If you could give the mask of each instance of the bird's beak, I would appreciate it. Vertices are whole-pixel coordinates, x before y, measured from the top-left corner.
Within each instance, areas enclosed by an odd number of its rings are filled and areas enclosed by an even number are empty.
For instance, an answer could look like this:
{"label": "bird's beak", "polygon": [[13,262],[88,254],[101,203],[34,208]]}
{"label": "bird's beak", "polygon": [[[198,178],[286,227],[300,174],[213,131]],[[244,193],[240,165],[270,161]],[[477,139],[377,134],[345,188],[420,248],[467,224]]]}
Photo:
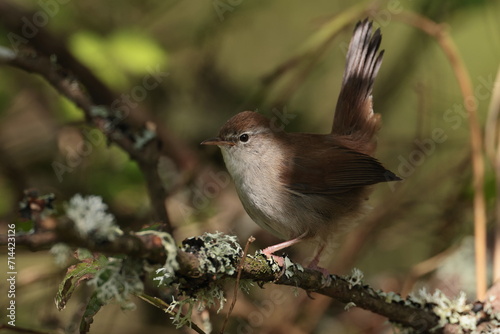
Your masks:
{"label": "bird's beak", "polygon": [[233,146],[235,145],[233,142],[224,140],[218,137],[214,138],[208,139],[202,142],[201,141],[201,145],[209,145],[226,146]]}

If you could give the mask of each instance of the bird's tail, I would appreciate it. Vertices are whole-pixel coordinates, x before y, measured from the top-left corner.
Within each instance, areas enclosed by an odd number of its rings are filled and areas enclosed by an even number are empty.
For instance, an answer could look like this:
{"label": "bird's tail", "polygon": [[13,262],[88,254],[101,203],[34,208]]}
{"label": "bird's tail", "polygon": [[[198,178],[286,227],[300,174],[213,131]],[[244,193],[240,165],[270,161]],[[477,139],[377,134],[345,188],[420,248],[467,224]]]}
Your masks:
{"label": "bird's tail", "polygon": [[372,35],[372,22],[365,19],[356,25],[347,53],[346,67],[336,108],[332,130],[332,134],[340,136],[348,143],[350,147],[366,154],[373,154],[376,147],[376,134],[380,127],[380,114],[373,114],[372,99],[372,90],[375,78],[381,65],[384,51],[378,52],[382,37],[379,28]]}

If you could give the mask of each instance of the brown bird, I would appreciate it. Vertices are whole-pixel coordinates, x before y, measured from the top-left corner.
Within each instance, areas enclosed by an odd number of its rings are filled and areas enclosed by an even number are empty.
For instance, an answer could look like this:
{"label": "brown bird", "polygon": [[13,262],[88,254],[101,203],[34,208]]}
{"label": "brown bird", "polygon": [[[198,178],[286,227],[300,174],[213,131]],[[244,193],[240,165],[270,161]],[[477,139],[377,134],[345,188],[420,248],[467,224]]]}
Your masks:
{"label": "brown bird", "polygon": [[203,145],[216,145],[220,147],[228,170],[234,180],[239,197],[247,213],[261,227],[286,241],[264,249],[263,254],[275,258],[281,266],[284,259],[272,254],[305,239],[314,239],[318,241],[318,249],[310,267],[322,270],[318,265],[320,254],[332,237],[354,225],[366,210],[366,201],[373,185],[380,182],[401,180],[395,174],[383,167],[379,161],[372,157],[376,148],[376,135],[380,127],[380,115],[372,113],[372,87],[381,64],[384,50],[379,52],[381,37],[379,28],[372,35],[372,23],[366,19],[356,25],[347,55],[347,61],[333,122],[331,134],[288,133],[271,126],[271,121],[260,113],[248,111],[242,112],[229,119],[215,138],[204,141]]}

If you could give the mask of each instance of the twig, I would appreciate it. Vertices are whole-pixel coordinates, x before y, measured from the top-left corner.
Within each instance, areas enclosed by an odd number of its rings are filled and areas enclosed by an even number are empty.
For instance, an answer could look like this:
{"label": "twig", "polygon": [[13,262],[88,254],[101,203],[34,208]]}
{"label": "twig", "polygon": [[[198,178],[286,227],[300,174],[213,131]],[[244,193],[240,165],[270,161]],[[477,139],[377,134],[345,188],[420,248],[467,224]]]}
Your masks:
{"label": "twig", "polygon": [[470,98],[474,97],[474,93],[468,71],[452,39],[442,25],[438,24],[427,18],[416,13],[404,12],[395,17],[423,31],[429,35],[435,38],[447,57],[454,72],[461,91],[465,107],[469,116],[471,156],[473,171],[474,205],[475,256],[476,268],[476,288],[477,298],[481,300],[484,299],[487,288],[487,267],[486,244],[486,208],[485,197],[483,188],[484,184],[484,171],[483,148],[481,130],[477,116],[477,108],[476,103],[471,103]]}
{"label": "twig", "polygon": [[239,288],[239,284],[241,277],[241,275],[243,268],[247,255],[248,249],[250,244],[256,240],[253,236],[250,236],[247,241],[244,250],[243,254],[238,266],[238,271],[235,283],[234,290],[234,294],[232,302],[229,309],[222,326],[220,333],[223,334],[228,321],[231,314],[233,310],[237,300],[237,296]]}
{"label": "twig", "polygon": [[486,123],[485,132],[485,149],[488,157],[491,163],[495,164],[496,157],[496,153],[498,146],[498,141],[499,135],[498,128],[498,124],[500,120],[500,66],[495,79],[495,84],[493,88],[492,97],[490,101],[489,109]]}
{"label": "twig", "polygon": [[[36,55],[26,55],[18,54],[7,48],[0,46],[0,63],[21,69],[30,73],[39,74],[59,92],[71,101],[83,111],[88,122],[103,132],[110,142],[114,142],[126,152],[137,162],[146,180],[149,196],[157,218],[163,225],[163,230],[171,232],[172,228],[165,204],[168,194],[162,183],[159,173],[158,166],[160,155],[160,141],[158,137],[153,138],[141,148],[137,148],[134,139],[143,135],[146,124],[129,124],[126,118],[119,119],[110,113],[108,120],[95,111],[103,107],[94,104],[90,97],[86,95],[79,82],[67,75],[67,71],[54,63],[48,58]],[[106,110],[113,111],[112,105],[107,105]]]}
{"label": "twig", "polygon": [[500,280],[500,196],[497,194],[500,194],[500,137],[498,131],[498,129],[500,118],[500,67],[497,74],[489,107],[488,117],[486,122],[485,133],[485,142],[486,152],[493,167],[495,174],[497,195],[495,204],[496,214],[495,236],[493,260],[493,282]]}
{"label": "twig", "polygon": [[[27,247],[33,251],[44,250],[58,243],[62,242],[74,247],[80,247],[85,248],[108,255],[124,254],[136,258],[146,259],[152,263],[161,264],[165,262],[166,257],[165,250],[161,248],[162,243],[154,233],[141,235],[131,234],[124,234],[115,238],[112,242],[93,242],[90,238],[82,236],[71,229],[67,221],[61,219],[58,222],[58,226],[56,230],[49,230],[31,234],[24,234],[16,235],[16,245],[22,245]],[[0,245],[6,245],[8,244],[6,235],[0,235]]]}
{"label": "twig", "polygon": [[[59,64],[73,74],[85,88],[94,103],[98,105],[110,105],[119,98],[115,92],[94,74],[95,73],[83,64],[68,50],[66,42],[60,39],[57,35],[53,34],[43,26],[37,26],[35,34],[22,42],[21,48],[33,48],[46,56],[55,55]],[[187,171],[191,171],[196,164],[196,158],[192,151],[187,145],[183,145],[165,130],[165,126],[158,127],[157,133],[163,145],[162,153],[169,157],[180,170]],[[20,36],[24,36],[25,23],[24,18],[33,17],[34,13],[8,1],[0,1],[0,16],[2,19],[0,22],[6,29],[6,34],[14,33]],[[147,121],[153,121],[158,124],[162,122],[155,122],[155,116],[148,110],[140,105],[130,109],[129,119],[131,123],[137,124],[141,124]],[[23,42],[27,42],[25,46]]]}

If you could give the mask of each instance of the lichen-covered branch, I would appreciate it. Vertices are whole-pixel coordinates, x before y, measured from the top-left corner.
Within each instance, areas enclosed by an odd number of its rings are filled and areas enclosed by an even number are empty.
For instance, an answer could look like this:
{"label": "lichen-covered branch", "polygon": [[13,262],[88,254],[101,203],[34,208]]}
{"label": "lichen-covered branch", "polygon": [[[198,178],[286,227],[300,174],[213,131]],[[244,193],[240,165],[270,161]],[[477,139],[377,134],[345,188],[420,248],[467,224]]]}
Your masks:
{"label": "lichen-covered branch", "polygon": [[[446,326],[457,326],[462,322],[474,320],[474,326],[479,325],[485,326],[490,322],[495,323],[500,319],[489,307],[486,301],[480,308],[466,303],[464,298],[456,301],[448,300],[444,295],[423,293],[418,296],[404,299],[394,292],[387,293],[375,290],[362,282],[362,273],[356,270],[349,276],[343,277],[332,274],[328,280],[318,271],[307,269],[286,259],[286,268],[281,268],[261,254],[247,255],[240,278],[254,281],[260,284],[269,283],[292,286],[334,298],[350,307],[356,306],[387,317],[393,323],[425,333],[435,328],[437,332],[446,332]],[[71,231],[70,222],[63,219],[59,221],[57,229],[29,235],[20,235],[16,237],[16,245],[26,245],[33,250],[46,248],[58,242],[63,242],[76,247],[82,247],[107,254],[122,254],[137,258],[146,259],[149,263],[163,265],[172,250],[176,251],[177,267],[171,269],[169,284],[177,283],[179,289],[188,294],[194,294],[225,278],[236,278],[237,268],[243,253],[241,248],[236,242],[236,238],[218,233],[205,235],[185,240],[180,248],[166,248],[160,233],[152,231],[124,234],[103,242],[96,242]],[[0,245],[6,244],[6,236],[1,236]]]}
{"label": "lichen-covered branch", "polygon": [[[248,255],[243,266],[241,278],[263,283],[271,283],[292,286],[331,297],[351,306],[357,306],[387,317],[388,319],[405,327],[421,330],[428,330],[438,326],[440,318],[433,313],[431,305],[422,305],[418,300],[402,299],[398,294],[378,291],[362,283],[362,273],[355,270],[351,276],[345,277],[330,275],[331,280],[326,280],[322,273],[318,271],[304,268],[287,260],[285,269],[278,267],[276,263],[272,263],[263,255]],[[204,249],[200,247],[198,252],[179,251],[178,255],[180,268],[177,274],[187,286],[201,286],[208,285],[210,280],[214,279],[213,272],[207,273],[204,269],[204,261],[199,261],[199,254],[204,254]],[[235,277],[238,273],[234,272],[227,276]],[[215,259],[211,259],[211,263],[217,263]],[[201,237],[194,240],[203,240]],[[191,239],[184,243],[189,243]]]}
{"label": "lichen-covered branch", "polygon": [[51,59],[38,54],[34,51],[23,53],[17,53],[6,47],[0,46],[0,64],[11,66],[32,73],[40,75],[60,93],[78,106],[84,113],[87,122],[102,131],[109,141],[116,144],[129,154],[131,158],[137,162],[145,178],[149,195],[156,217],[163,225],[163,230],[171,232],[172,228],[165,204],[168,194],[159,175],[158,164],[160,157],[161,140],[156,134],[156,128],[149,122],[136,123],[133,119],[113,108],[113,101],[105,105],[98,105],[93,102],[92,96],[88,96],[88,90],[84,89],[78,80],[67,70]]}

